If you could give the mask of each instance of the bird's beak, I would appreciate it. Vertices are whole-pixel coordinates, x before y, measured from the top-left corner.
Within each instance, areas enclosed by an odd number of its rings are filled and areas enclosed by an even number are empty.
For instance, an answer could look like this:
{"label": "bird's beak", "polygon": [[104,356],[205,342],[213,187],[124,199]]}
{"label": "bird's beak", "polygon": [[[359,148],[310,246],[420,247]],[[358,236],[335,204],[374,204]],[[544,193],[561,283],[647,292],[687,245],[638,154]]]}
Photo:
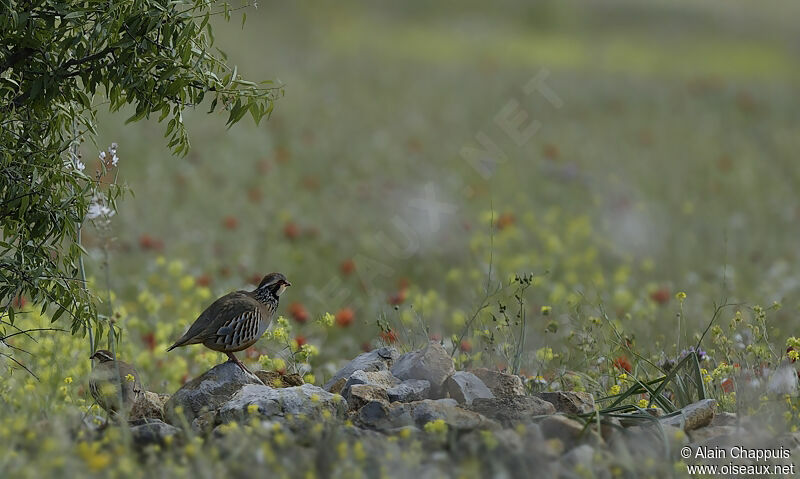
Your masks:
{"label": "bird's beak", "polygon": [[286,287],[291,286],[293,285],[289,282],[287,281],[284,283]]}

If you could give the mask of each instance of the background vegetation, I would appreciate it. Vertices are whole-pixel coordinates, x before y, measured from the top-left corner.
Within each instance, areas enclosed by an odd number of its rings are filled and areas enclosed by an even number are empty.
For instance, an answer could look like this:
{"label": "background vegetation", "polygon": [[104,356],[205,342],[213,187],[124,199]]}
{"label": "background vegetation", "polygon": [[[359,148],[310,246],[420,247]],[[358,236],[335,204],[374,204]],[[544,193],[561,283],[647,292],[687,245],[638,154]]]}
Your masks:
{"label": "background vegetation", "polygon": [[[204,108],[182,112],[193,144],[186,158],[173,158],[155,121],[124,125],[125,115],[99,115],[98,144],[119,143],[119,181],[132,189],[109,224],[85,230],[86,263],[92,290],[105,300],[97,307],[120,327],[119,355],[137,366],[150,390],[168,393],[225,357],[198,347],[165,353],[167,347],[214,297],[256,282],[266,271],[282,271],[293,284],[280,305],[287,321],[245,355],[252,364],[301,369],[308,379],[322,384],[346,358],[386,342],[407,350],[429,337],[442,339],[460,364],[519,369],[533,388],[586,389],[599,397],[621,393],[637,378],[660,377],[659,367],[679,359],[715,319],[700,345],[709,359],[702,365],[705,387],[728,410],[756,411],[777,401],[759,402],[770,369],[783,362],[800,325],[800,279],[797,275],[800,171],[794,161],[798,147],[798,43],[794,2],[617,2],[501,2],[490,9],[480,2],[307,5],[260,4],[242,29],[238,21],[217,25],[218,44],[248,78],[273,78],[286,89],[268,122],[229,129]],[[20,357],[41,381],[8,363],[0,393],[14,413],[4,417],[2,468],[25,476],[24,464],[41,454],[41,432],[30,425],[89,411],[87,347],[77,338],[63,333],[15,338],[12,344],[34,354]],[[117,464],[96,463],[70,443],[48,444],[60,459],[44,468],[134,474]],[[541,125],[528,141],[516,142],[494,119],[512,101]],[[477,148],[482,131],[507,157],[495,156],[491,170],[476,169],[461,153],[465,147]],[[20,327],[47,327],[50,317],[20,296]],[[555,97],[523,91],[535,75],[542,75]],[[776,414],[787,428],[799,422],[791,401]],[[201,470],[200,462],[175,460],[176,471]],[[93,159],[98,152],[82,144],[82,156]],[[315,347],[299,355],[293,354],[303,342]]]}

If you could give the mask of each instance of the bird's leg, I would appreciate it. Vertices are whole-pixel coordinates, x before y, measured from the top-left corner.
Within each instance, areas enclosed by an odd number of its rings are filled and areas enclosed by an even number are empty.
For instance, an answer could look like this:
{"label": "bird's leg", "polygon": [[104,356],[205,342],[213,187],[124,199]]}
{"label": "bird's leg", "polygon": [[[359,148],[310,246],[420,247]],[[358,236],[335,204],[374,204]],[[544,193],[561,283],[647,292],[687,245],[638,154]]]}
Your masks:
{"label": "bird's leg", "polygon": [[246,373],[253,374],[233,353],[229,352],[227,353],[226,353],[230,360],[232,361],[245,371]]}
{"label": "bird's leg", "polygon": [[240,367],[244,371],[257,379],[261,384],[266,386],[266,384],[256,375],[249,370],[234,354],[229,352],[230,353],[226,353],[230,360],[232,361]]}

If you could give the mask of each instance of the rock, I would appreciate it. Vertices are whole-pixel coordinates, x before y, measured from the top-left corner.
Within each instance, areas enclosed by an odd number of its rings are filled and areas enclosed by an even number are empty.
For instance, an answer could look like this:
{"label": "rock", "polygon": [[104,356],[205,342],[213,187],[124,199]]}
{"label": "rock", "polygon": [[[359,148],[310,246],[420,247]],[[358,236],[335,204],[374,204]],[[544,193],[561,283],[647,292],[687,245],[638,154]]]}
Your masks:
{"label": "rock", "polygon": [[367,372],[386,370],[390,368],[397,357],[397,351],[393,348],[384,347],[369,352],[363,353],[352,360],[335,374],[324,386],[325,391],[331,391],[332,387],[342,379],[347,379],[357,370],[361,370]]}
{"label": "rock", "polygon": [[413,425],[413,420],[411,416],[410,411],[403,408],[395,408],[381,401],[373,401],[364,405],[358,410],[355,422],[362,427],[375,429],[381,431],[389,431]]}
{"label": "rock", "polygon": [[341,395],[347,398],[349,389],[354,385],[369,385],[378,387],[385,390],[397,385],[399,381],[387,370],[375,371],[368,372],[361,370],[355,370],[347,380],[342,388]]}
{"label": "rock", "polygon": [[444,387],[450,397],[462,404],[470,405],[475,398],[493,398],[494,394],[486,386],[477,376],[471,373],[463,371],[457,371],[444,382]]}
{"label": "rock", "polygon": [[494,451],[495,458],[499,451],[505,454],[519,454],[523,453],[525,443],[519,434],[510,429],[500,429],[498,430],[489,432],[483,431],[471,431],[461,435],[458,440],[458,449],[454,452],[463,454],[467,457],[478,457],[488,451]]}
{"label": "rock", "polygon": [[590,393],[575,391],[557,391],[555,392],[546,392],[534,393],[533,395],[553,404],[557,412],[576,415],[595,412],[595,403],[594,398]]}
{"label": "rock", "polygon": [[330,393],[316,386],[308,384],[287,388],[277,389],[267,386],[250,384],[245,386],[229,400],[220,406],[218,410],[218,422],[242,421],[251,417],[256,414],[262,418],[267,419],[278,417],[295,416],[318,417],[322,411],[326,410],[331,412],[333,416],[343,417],[346,411],[346,403],[340,395]]}
{"label": "rock", "polygon": [[358,412],[356,419],[359,425],[381,431],[392,431],[409,426],[415,426],[421,428],[429,422],[441,419],[450,427],[459,430],[486,429],[500,429],[498,424],[479,414],[458,407],[456,401],[451,399],[428,400],[409,403],[395,403],[387,404],[380,401],[372,401],[363,406]]}
{"label": "rock", "polygon": [[[659,425],[652,421],[640,422],[641,425],[627,428],[614,435],[609,442],[611,450],[630,457],[642,459],[649,458],[663,460],[663,455],[665,450],[678,451],[683,446],[688,444],[688,437],[682,429],[667,425]],[[665,439],[669,444],[669,449],[665,445]]]}
{"label": "rock", "polygon": [[606,441],[607,441],[614,435],[621,431],[623,427],[619,419],[615,417],[601,417],[600,430],[601,437]]}
{"label": "rock", "polygon": [[350,410],[358,410],[366,404],[372,401],[380,401],[388,403],[389,399],[386,390],[378,386],[367,384],[355,384],[349,388],[346,399]]}
{"label": "rock", "polygon": [[164,407],[169,397],[168,395],[161,395],[149,391],[145,391],[138,395],[131,409],[129,417],[129,421],[134,421],[142,419],[157,419],[162,421],[165,419],[164,412]]}
{"label": "rock", "polygon": [[561,462],[567,470],[574,471],[578,470],[583,471],[592,471],[592,467],[594,458],[595,451],[593,447],[587,444],[583,444],[574,448],[562,456]]}
{"label": "rock", "polygon": [[538,416],[555,414],[555,407],[550,403],[539,398],[531,396],[522,395],[517,396],[490,398],[476,398],[469,407],[470,410],[499,421],[506,427],[511,427],[520,422],[527,422]]}
{"label": "rock", "polygon": [[558,439],[564,444],[565,450],[570,450],[579,443],[598,444],[602,443],[602,440],[596,432],[584,426],[581,422],[574,420],[562,415],[554,414],[542,419],[537,423],[541,428],[543,434],[546,439]]}
{"label": "rock", "polygon": [[659,419],[663,425],[670,425],[678,427],[682,427],[684,431],[688,431],[706,426],[713,420],[716,404],[716,400],[712,399],[705,399],[689,405],[680,410],[677,414],[666,416]]}
{"label": "rock", "polygon": [[696,429],[689,431],[689,438],[694,443],[698,443],[705,442],[713,438],[721,436],[729,436],[733,437],[744,432],[745,431],[735,426],[717,426],[709,425],[709,426]]}
{"label": "rock", "polygon": [[[417,426],[422,427],[429,422],[441,419],[450,427],[459,430],[488,429],[500,429],[499,425],[480,414],[458,407],[456,401],[451,399],[442,399],[438,400],[426,400],[403,404],[412,408],[412,416]],[[395,403],[399,405],[403,403]]]}
{"label": "rock", "polygon": [[715,415],[710,424],[712,426],[733,426],[738,424],[738,419],[736,413],[726,412],[722,412]]}
{"label": "rock", "polygon": [[343,377],[337,379],[334,383],[330,384],[330,387],[325,387],[326,390],[334,394],[341,394],[342,391],[346,383],[347,379]]}
{"label": "rock", "polygon": [[302,377],[296,373],[282,374],[277,371],[272,371],[260,370],[253,373],[266,385],[275,388],[280,388],[296,386],[300,386],[305,383]]}
{"label": "rock", "polygon": [[163,445],[171,443],[173,439],[179,435],[181,430],[160,420],[147,419],[136,422],[141,423],[130,428],[130,432],[134,444],[139,447],[143,447],[154,444]]}
{"label": "rock", "polygon": [[217,415],[216,411],[208,411],[201,414],[194,419],[191,424],[191,430],[197,434],[205,435],[211,432],[217,424]]}
{"label": "rock", "polygon": [[390,401],[395,402],[410,402],[423,400],[428,398],[430,393],[430,382],[422,379],[411,379],[403,381],[394,387],[392,387],[386,390]]}
{"label": "rock", "polygon": [[495,397],[501,398],[526,395],[527,392],[519,376],[504,373],[484,368],[480,368],[470,371],[474,374],[491,390]]}
{"label": "rock", "polygon": [[[244,385],[261,384],[259,378],[245,372],[235,363],[229,361],[218,365],[182,386],[178,391],[169,398],[165,405],[165,412],[168,422],[175,424],[181,424],[181,415],[190,425],[194,419],[203,412],[214,410],[234,396]],[[180,408],[181,414],[178,414],[178,408]]]}
{"label": "rock", "polygon": [[416,379],[426,380],[430,382],[432,395],[439,397],[442,393],[442,387],[445,380],[455,372],[452,358],[438,342],[432,341],[420,350],[406,353],[399,357],[391,369],[392,374],[401,380]]}

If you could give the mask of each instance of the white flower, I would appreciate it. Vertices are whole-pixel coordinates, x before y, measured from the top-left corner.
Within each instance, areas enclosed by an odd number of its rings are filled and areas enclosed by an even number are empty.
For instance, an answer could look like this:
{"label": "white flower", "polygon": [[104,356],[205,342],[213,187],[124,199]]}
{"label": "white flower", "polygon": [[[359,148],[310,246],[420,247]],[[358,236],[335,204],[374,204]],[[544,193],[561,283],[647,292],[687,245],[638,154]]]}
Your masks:
{"label": "white flower", "polygon": [[89,206],[86,216],[87,219],[93,220],[99,218],[109,218],[115,214],[114,210],[105,205],[104,201],[101,197],[95,196]]}
{"label": "white flower", "polygon": [[85,168],[85,164],[78,159],[76,157],[75,161],[74,166],[78,171],[83,171]]}
{"label": "white flower", "polygon": [[115,154],[114,153],[111,161],[112,165],[112,166],[116,167],[118,163],[119,159],[117,155]]}
{"label": "white flower", "polygon": [[113,155],[117,153],[116,152],[118,148],[118,144],[114,142],[112,142],[109,148],[109,152]]}
{"label": "white flower", "polygon": [[99,159],[104,161],[106,157],[106,153],[105,151],[101,151],[99,154]]}
{"label": "white flower", "polygon": [[767,386],[768,392],[777,395],[781,395],[794,394],[798,387],[798,380],[797,373],[792,365],[788,364],[782,366],[776,370],[769,379]]}

